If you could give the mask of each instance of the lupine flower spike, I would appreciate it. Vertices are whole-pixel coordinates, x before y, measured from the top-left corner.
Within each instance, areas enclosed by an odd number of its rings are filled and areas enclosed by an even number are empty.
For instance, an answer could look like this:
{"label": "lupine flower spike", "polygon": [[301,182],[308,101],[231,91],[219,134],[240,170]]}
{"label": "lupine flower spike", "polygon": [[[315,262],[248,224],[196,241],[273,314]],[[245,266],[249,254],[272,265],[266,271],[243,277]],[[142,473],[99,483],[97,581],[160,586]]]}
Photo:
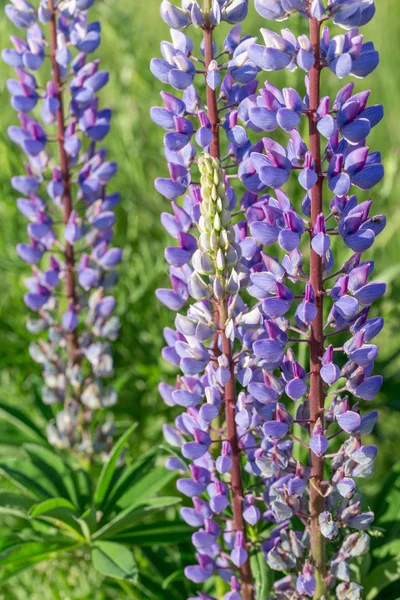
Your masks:
{"label": "lupine flower spike", "polygon": [[[101,42],[100,23],[89,21],[87,9],[93,4],[92,0],[56,3],[52,0],[42,0],[36,8],[24,0],[13,0],[6,8],[6,14],[14,25],[24,31],[25,37],[10,37],[14,47],[3,51],[3,61],[15,68],[16,78],[7,81],[12,105],[18,113],[19,126],[11,125],[8,130],[11,140],[20,146],[27,158],[25,174],[12,177],[12,187],[24,196],[17,200],[17,207],[28,220],[28,241],[18,245],[17,252],[21,259],[32,267],[32,275],[26,282],[25,303],[37,316],[28,320],[28,330],[35,334],[48,333],[30,346],[31,357],[42,366],[45,383],[42,396],[43,402],[54,407],[55,421],[48,424],[48,438],[53,445],[91,454],[108,450],[112,438],[112,423],[94,419],[94,412],[112,406],[117,400],[116,391],[104,382],[114,372],[109,342],[118,336],[119,320],[113,314],[116,299],[109,293],[116,281],[115,267],[121,262],[122,250],[111,247],[115,208],[119,201],[119,194],[107,192],[107,185],[117,171],[116,163],[108,161],[106,150],[99,145],[109,131],[111,110],[99,108],[97,93],[108,81],[108,73],[100,68],[100,60],[91,58]],[[51,80],[42,88],[37,84],[36,73],[42,69],[46,73],[51,70]],[[99,423],[92,434],[93,422]]]}
{"label": "lupine flower spike", "polygon": [[[182,473],[176,487],[194,503],[182,509],[182,518],[195,529],[192,540],[197,552],[197,564],[186,568],[186,576],[199,585],[218,574],[230,588],[224,599],[263,600],[251,569],[252,557],[261,551],[270,568],[286,575],[274,584],[271,598],[362,599],[362,587],[352,581],[348,561],[368,550],[368,533],[374,514],[364,510],[354,481],[371,473],[377,449],[362,442],[377,421],[377,411],[367,412],[364,401],[372,401],[381,388],[382,376],[372,374],[377,351],[372,339],[382,330],[383,320],[370,314],[371,305],[383,295],[386,285],[372,280],[373,262],[362,257],[386,225],[383,215],[370,216],[372,201],[358,202],[353,189],[369,190],[384,177],[379,153],[370,150],[365,139],[384,115],[381,105],[368,106],[369,92],[355,91],[351,80],[332,99],[323,95],[320,75],[365,78],[378,64],[378,54],[371,42],[365,42],[357,29],[374,17],[374,0],[255,0],[256,9],[263,18],[281,21],[296,13],[309,30],[298,37],[285,28],[279,34],[263,28],[260,39],[242,34],[240,23],[247,15],[247,1],[182,2],[182,7],[163,0],[160,13],[171,29],[172,42],[161,42],[162,59],[153,59],[150,70],[169,88],[161,93],[163,106],[152,108],[152,119],[165,130],[164,149],[170,176],[155,180],[156,189],[171,202],[172,212],[162,213],[162,223],[176,243],[165,250],[170,269],[171,288],[157,290],[158,299],[176,313],[175,329],[166,328],[163,358],[182,371],[174,384],[160,383],[160,393],[166,403],[184,411],[163,431],[167,442],[182,449],[183,459],[169,458],[166,466]],[[305,90],[278,89],[270,79],[259,85],[263,73],[285,69],[305,71]],[[283,188],[295,173],[305,199],[296,207]],[[332,239],[347,246],[349,255],[343,265],[334,266]],[[214,31],[224,21],[234,25],[219,49],[214,41]],[[192,25],[203,32],[199,53],[186,33]],[[334,346],[335,335],[348,331],[351,337],[339,348]],[[270,137],[277,128],[286,132],[286,146]],[[308,142],[302,139],[298,130],[303,120],[308,121]],[[331,38],[329,21],[348,30]],[[296,346],[308,348],[308,360],[302,365]],[[200,591],[197,600],[212,597]],[[305,447],[309,458],[302,462]]]}

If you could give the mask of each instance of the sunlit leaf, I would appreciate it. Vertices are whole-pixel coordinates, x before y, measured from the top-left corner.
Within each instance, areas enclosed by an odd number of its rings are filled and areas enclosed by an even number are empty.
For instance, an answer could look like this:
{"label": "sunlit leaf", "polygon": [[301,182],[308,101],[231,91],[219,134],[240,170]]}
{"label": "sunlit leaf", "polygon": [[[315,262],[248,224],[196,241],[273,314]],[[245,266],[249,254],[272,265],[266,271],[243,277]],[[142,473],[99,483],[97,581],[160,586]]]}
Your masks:
{"label": "sunlit leaf", "polygon": [[160,497],[162,498],[149,499],[148,504],[138,508],[136,502],[119,513],[111,520],[107,522],[93,535],[93,539],[108,538],[121,531],[127,530],[134,523],[140,522],[146,517],[155,512],[174,505],[175,505],[181,501],[178,497]]}
{"label": "sunlit leaf", "polygon": [[94,502],[96,506],[100,506],[105,498],[111,481],[117,465],[118,459],[125,445],[128,441],[130,436],[136,428],[138,424],[133,424],[120,438],[114,446],[109,457],[102,470],[98,480],[94,495]]}
{"label": "sunlit leaf", "polygon": [[136,582],[138,575],[138,569],[132,552],[126,547],[121,544],[105,541],[98,541],[93,544],[91,555],[93,565],[97,571],[103,575],[132,582]]}

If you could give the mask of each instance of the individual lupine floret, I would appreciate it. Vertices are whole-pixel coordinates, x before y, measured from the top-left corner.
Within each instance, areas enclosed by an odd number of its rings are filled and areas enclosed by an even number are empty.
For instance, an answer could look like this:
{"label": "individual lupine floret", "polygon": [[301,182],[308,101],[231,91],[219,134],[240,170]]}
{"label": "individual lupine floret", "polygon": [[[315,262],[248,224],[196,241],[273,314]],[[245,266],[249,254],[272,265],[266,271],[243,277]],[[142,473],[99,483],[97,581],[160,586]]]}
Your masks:
{"label": "individual lupine floret", "polygon": [[374,0],[334,0],[329,4],[328,9],[333,17],[333,22],[347,29],[354,27],[359,27],[367,24],[373,17],[375,13],[375,7]]}
{"label": "individual lupine floret", "polygon": [[310,40],[304,35],[297,39],[288,29],[283,29],[280,36],[276,33],[267,29],[260,30],[264,40],[265,46],[254,44],[249,48],[248,54],[251,61],[260,69],[267,71],[278,71],[286,68],[293,71],[298,66],[308,72],[313,65],[315,60],[312,51]]}
{"label": "individual lupine floret", "polygon": [[363,43],[363,36],[358,33],[358,29],[353,29],[344,34],[339,35],[330,39],[329,27],[325,27],[322,32],[321,45],[322,58],[340,80],[350,74],[351,75],[358,78],[363,78],[369,75],[377,66],[379,62],[379,55],[372,42]]}
{"label": "individual lupine floret", "polygon": [[270,20],[275,20],[279,21],[284,20],[292,14],[302,8],[303,0],[255,0],[256,11],[263,17]]}

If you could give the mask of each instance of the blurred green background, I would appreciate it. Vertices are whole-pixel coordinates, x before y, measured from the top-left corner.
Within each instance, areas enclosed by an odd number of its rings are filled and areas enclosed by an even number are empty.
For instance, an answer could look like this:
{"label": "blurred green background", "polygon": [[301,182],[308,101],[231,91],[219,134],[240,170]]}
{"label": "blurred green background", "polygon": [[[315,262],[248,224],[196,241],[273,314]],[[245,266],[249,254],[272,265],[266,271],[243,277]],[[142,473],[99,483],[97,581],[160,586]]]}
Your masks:
{"label": "blurred green background", "polygon": [[[113,187],[122,194],[122,202],[117,212],[116,244],[124,248],[125,256],[116,293],[122,326],[120,338],[114,343],[114,351],[119,402],[115,412],[120,423],[138,420],[141,425],[136,436],[135,450],[140,453],[160,440],[161,424],[173,417],[157,394],[157,383],[170,372],[167,365],[160,358],[163,325],[172,324],[173,318],[154,298],[155,288],[167,284],[167,271],[163,255],[167,237],[160,224],[160,214],[169,204],[154,191],[153,178],[167,173],[162,148],[163,132],[152,123],[149,116],[149,106],[161,104],[158,95],[163,85],[154,79],[149,70],[150,57],[160,55],[159,44],[162,39],[169,39],[168,27],[159,18],[159,0],[137,1],[97,0],[90,17],[102,21],[103,41],[99,54],[104,68],[110,71],[111,79],[101,101],[114,109],[112,129],[106,143],[111,159],[119,162],[119,171]],[[374,435],[379,451],[375,473],[362,487],[371,499],[380,488],[382,480],[400,459],[400,396],[398,389],[400,382],[400,176],[400,73],[398,64],[400,52],[400,23],[398,0],[378,0],[376,18],[362,30],[366,40],[373,40],[381,56],[381,66],[365,81],[356,81],[355,92],[370,87],[372,91],[370,103],[384,103],[386,119],[375,128],[369,138],[370,148],[382,151],[386,172],[385,180],[373,190],[374,214],[382,212],[388,216],[388,225],[366,256],[376,261],[375,278],[388,282],[387,295],[373,311],[386,317],[386,327],[379,337],[380,355],[375,370],[384,376],[384,386],[372,407],[379,407],[380,419]],[[6,79],[12,76],[11,69],[0,62],[0,400],[27,410],[40,426],[51,416],[50,409],[40,402],[40,368],[31,361],[27,350],[31,337],[25,330],[26,310],[23,303],[24,277],[29,276],[26,266],[16,256],[15,245],[26,238],[26,222],[16,209],[16,195],[9,183],[11,176],[22,173],[20,151],[7,138],[7,127],[16,122],[16,115],[9,105],[9,95],[5,86]],[[0,454],[10,454],[10,444],[18,445],[18,434],[4,422],[0,422]],[[270,74],[270,80],[280,86],[303,87],[303,74],[298,70],[295,75],[288,73]],[[280,28],[257,17],[250,0],[251,10],[243,31],[255,35],[260,27]],[[8,45],[8,36],[15,31],[6,18],[0,16],[1,47]],[[324,74],[324,94],[335,94],[340,85],[331,72]],[[341,257],[348,256],[338,243],[334,249],[339,265]],[[294,18],[288,25],[299,32],[303,23]],[[292,202],[298,205],[302,195],[293,187]],[[221,29],[225,36],[229,26],[223,25]],[[1,15],[5,1],[1,0]],[[261,74],[261,82],[268,74]]]}

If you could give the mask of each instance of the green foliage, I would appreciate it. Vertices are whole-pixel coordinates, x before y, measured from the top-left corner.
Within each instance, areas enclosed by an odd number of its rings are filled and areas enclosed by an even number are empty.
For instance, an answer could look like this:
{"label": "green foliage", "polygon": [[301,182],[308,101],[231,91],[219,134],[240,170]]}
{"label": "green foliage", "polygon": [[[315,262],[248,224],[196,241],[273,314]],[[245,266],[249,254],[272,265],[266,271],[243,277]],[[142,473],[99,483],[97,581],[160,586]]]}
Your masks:
{"label": "green foliage", "polygon": [[0,472],[13,488],[0,494],[0,519],[7,525],[6,534],[0,540],[0,586],[16,575],[45,561],[59,560],[67,556],[72,558],[86,552],[90,552],[92,566],[102,576],[124,582],[124,586],[138,583],[138,568],[136,560],[142,546],[158,547],[170,544],[172,540],[187,541],[190,528],[173,518],[154,523],[149,520],[153,514],[176,506],[181,500],[177,497],[161,497],[157,496],[172,475],[156,466],[159,452],[154,450],[132,464],[125,464],[130,456],[124,456],[124,450],[137,425],[133,424],[118,440],[100,471],[96,465],[91,465],[85,470],[77,461],[66,455],[59,455],[55,450],[40,444],[28,443],[23,444],[24,458],[4,458],[0,465]]}
{"label": "green foliage", "polygon": [[106,576],[136,583],[138,576],[138,569],[132,553],[126,546],[117,543],[104,541],[98,541],[93,544],[91,552],[92,561],[93,565],[98,572]]}
{"label": "green foliage", "polygon": [[257,586],[258,591],[260,598],[268,598],[271,591],[272,586],[274,578],[270,568],[266,563],[264,555],[262,551],[260,551],[251,557],[251,567],[255,582]]}

